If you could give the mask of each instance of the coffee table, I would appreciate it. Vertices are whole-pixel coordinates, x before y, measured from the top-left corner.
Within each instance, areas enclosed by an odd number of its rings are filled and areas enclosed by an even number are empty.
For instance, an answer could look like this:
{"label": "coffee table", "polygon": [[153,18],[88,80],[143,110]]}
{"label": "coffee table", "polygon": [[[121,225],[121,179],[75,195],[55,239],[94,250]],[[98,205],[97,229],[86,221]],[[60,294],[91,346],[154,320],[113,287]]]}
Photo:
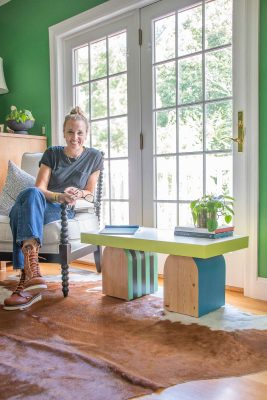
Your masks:
{"label": "coffee table", "polygon": [[129,300],[157,291],[157,253],[169,254],[164,264],[164,306],[167,310],[192,316],[199,317],[220,307],[225,304],[225,260],[223,254],[243,249],[248,247],[248,236],[236,236],[213,239],[174,236],[173,231],[142,227],[133,235],[113,235],[101,234],[97,231],[81,233],[81,242],[105,246],[102,263],[103,283],[103,294]]}

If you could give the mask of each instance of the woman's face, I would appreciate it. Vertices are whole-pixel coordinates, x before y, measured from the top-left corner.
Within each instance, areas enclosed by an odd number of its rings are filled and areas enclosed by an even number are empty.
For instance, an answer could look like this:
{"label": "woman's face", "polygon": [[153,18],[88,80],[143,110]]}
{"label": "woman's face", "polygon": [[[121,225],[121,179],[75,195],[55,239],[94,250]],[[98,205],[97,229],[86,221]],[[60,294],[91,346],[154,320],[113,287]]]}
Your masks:
{"label": "woman's face", "polygon": [[77,150],[82,147],[87,138],[86,125],[84,121],[80,120],[73,120],[69,119],[66,123],[64,131],[64,137],[68,148],[73,150],[73,151]]}

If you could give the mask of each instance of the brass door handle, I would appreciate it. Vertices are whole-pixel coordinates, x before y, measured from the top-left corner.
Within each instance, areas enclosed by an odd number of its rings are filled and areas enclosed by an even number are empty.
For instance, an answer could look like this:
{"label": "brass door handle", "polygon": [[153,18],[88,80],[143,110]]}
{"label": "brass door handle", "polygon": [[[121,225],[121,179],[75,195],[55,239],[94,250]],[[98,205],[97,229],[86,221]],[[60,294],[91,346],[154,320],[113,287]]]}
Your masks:
{"label": "brass door handle", "polygon": [[243,144],[244,140],[242,138],[236,137],[238,138],[227,137],[223,137],[220,139],[224,139],[231,140],[236,143],[241,144]]}
{"label": "brass door handle", "polygon": [[226,139],[231,140],[236,143],[238,144],[238,152],[243,152],[244,140],[245,133],[244,120],[244,113],[243,111],[239,111],[238,114],[238,137],[236,138],[228,137],[224,137],[221,139]]}

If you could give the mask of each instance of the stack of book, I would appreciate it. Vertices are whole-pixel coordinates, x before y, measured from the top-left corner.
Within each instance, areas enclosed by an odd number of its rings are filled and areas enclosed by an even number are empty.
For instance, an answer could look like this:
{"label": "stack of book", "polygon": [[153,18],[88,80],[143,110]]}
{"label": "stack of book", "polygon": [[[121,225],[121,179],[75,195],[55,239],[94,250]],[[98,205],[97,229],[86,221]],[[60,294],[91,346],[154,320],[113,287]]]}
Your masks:
{"label": "stack of book", "polygon": [[221,226],[214,230],[215,231],[210,231],[206,228],[199,228],[191,226],[177,226],[174,231],[174,235],[179,236],[196,237],[213,239],[226,237],[233,236],[234,228],[233,226]]}

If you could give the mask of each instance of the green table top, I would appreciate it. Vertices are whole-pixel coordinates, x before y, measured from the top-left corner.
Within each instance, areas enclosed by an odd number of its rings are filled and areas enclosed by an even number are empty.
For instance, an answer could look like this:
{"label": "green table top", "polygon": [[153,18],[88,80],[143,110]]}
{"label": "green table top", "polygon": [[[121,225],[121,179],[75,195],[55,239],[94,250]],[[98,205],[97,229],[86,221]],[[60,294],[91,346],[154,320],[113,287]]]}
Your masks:
{"label": "green table top", "polygon": [[150,228],[140,227],[138,231],[133,235],[111,235],[101,234],[97,231],[85,232],[81,232],[81,242],[91,244],[135,250],[155,252],[176,255],[201,258],[205,259],[226,253],[246,248],[248,247],[248,236],[241,236],[235,235],[231,237],[216,239],[212,239],[175,236],[172,230],[162,230],[154,228]]}

